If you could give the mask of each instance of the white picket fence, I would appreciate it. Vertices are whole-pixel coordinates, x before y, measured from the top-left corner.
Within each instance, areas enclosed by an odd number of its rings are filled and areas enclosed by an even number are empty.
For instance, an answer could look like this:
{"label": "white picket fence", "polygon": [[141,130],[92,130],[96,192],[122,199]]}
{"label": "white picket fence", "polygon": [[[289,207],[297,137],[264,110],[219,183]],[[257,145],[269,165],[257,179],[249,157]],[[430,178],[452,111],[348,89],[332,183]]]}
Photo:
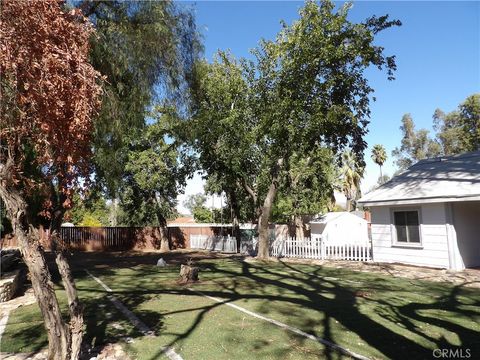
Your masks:
{"label": "white picket fence", "polygon": [[315,238],[302,238],[304,239],[289,238],[277,239],[270,244],[270,255],[276,257],[298,258],[328,260],[326,259],[337,260],[364,261],[372,261],[370,244],[367,242],[363,244],[355,243],[350,244],[346,243],[340,244],[333,241],[326,241],[320,237]]}
{"label": "white picket fence", "polygon": [[[290,237],[288,238],[278,238],[270,242],[270,256],[279,258],[283,257],[290,258],[329,260],[372,261],[372,257],[371,246],[369,242],[363,243],[346,243],[340,244],[327,239],[325,240],[321,237],[297,239]],[[197,249],[237,253],[237,242],[235,237],[225,236],[190,235],[190,248]],[[255,256],[258,249],[258,238],[242,238],[240,242],[240,253],[246,255]]]}
{"label": "white picket fence", "polygon": [[190,249],[198,249],[214,251],[218,251],[236,253],[237,251],[237,242],[235,237],[225,236],[216,236],[200,235],[190,234]]}

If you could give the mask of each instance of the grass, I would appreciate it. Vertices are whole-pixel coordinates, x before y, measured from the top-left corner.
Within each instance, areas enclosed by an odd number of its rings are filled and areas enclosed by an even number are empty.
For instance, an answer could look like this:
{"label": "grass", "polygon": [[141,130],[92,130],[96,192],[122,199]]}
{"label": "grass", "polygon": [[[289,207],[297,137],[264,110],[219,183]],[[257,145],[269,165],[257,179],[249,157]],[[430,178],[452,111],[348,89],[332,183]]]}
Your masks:
{"label": "grass", "polygon": [[[401,358],[418,359],[431,358],[434,348],[469,348],[474,359],[480,352],[480,290],[452,284],[427,282],[326,267],[274,262],[246,262],[239,259],[206,259],[196,262],[202,269],[199,282],[190,287],[295,327],[372,358]],[[81,298],[86,305],[86,340],[90,343],[98,344],[130,337],[135,341],[125,343],[125,349],[135,359],[156,359],[162,356],[162,346],[172,346],[184,359],[294,359],[343,358],[340,354],[316,342],[299,336],[199,295],[176,283],[180,262],[185,261],[185,254],[167,254],[168,268],[154,267],[156,255],[105,258],[105,254],[76,254],[75,275]],[[47,344],[37,306],[32,305],[14,310],[2,339],[2,351],[35,351]],[[116,297],[120,300],[155,332],[155,338],[142,337],[110,303],[103,288],[86,275],[82,267],[86,267],[114,290]],[[59,289],[59,297],[64,302],[64,296]]]}

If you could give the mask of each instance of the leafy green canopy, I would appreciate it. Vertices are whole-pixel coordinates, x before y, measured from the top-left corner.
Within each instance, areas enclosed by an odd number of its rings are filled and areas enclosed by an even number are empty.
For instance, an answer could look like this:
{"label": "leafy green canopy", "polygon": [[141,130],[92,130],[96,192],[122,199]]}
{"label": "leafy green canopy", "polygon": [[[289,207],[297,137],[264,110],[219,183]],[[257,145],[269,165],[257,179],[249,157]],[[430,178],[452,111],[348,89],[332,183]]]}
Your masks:
{"label": "leafy green canopy", "polygon": [[[276,195],[269,189],[277,187],[288,178],[287,173],[296,167],[301,160],[327,149],[337,155],[342,148],[349,147],[356,153],[362,167],[365,145],[363,137],[367,131],[370,97],[373,91],[364,75],[365,69],[372,65],[386,70],[391,80],[396,67],[394,57],[384,56],[382,47],[373,44],[376,33],[392,26],[400,25],[400,21],[389,21],[387,16],[373,17],[362,23],[354,24],[347,19],[349,5],[345,5],[338,11],[334,11],[334,4],[328,0],[320,3],[307,2],[300,12],[300,18],[290,26],[285,24],[274,41],[262,40],[254,51],[255,61],[236,60],[227,52],[219,52],[212,65],[202,61],[197,66],[197,75],[194,94],[196,106],[193,110],[193,145],[199,155],[201,165],[208,175],[222,179],[225,192],[228,188],[241,186],[252,198],[256,208],[261,208],[268,193]],[[318,163],[313,162],[304,165],[307,171],[313,170]],[[323,173],[325,165],[321,165],[318,171]]]}
{"label": "leafy green canopy", "polygon": [[148,111],[161,101],[176,105],[176,110],[182,113],[188,109],[187,98],[192,67],[201,49],[193,14],[186,6],[168,1],[82,1],[76,3],[92,21],[96,28],[97,36],[92,39],[91,62],[107,78],[102,110],[95,123],[94,148],[95,174],[98,181],[112,198],[117,196],[123,180],[132,180],[130,173],[136,165],[130,165],[130,170],[126,170],[127,164],[131,159],[135,139],[150,136],[147,127]]}
{"label": "leafy green canopy", "polygon": [[402,119],[402,124],[400,128],[403,134],[401,146],[394,149],[392,154],[396,159],[396,164],[400,170],[404,170],[418,161],[427,158],[435,157],[441,155],[453,155],[471,151],[475,151],[480,149],[480,94],[473,94],[465,99],[458,107],[458,109],[449,113],[444,113],[441,109],[436,109],[433,118],[434,122],[433,127],[436,132],[434,137],[429,137],[429,131],[425,129],[415,130],[415,124],[410,114],[405,114]]}
{"label": "leafy green canopy", "polygon": [[446,114],[438,108],[433,115],[434,123],[434,127],[437,132],[437,138],[442,147],[442,154],[447,155],[458,154],[464,152],[480,150],[480,94],[473,94],[465,99],[458,107],[458,109]]}

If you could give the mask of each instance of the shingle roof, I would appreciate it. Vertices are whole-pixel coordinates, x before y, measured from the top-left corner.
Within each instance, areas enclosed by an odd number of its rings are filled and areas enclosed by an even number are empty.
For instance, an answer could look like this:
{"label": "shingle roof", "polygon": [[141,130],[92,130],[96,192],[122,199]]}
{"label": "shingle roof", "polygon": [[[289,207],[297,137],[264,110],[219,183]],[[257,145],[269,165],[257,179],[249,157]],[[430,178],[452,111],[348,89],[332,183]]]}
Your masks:
{"label": "shingle roof", "polygon": [[406,204],[436,202],[475,200],[480,200],[480,151],[476,151],[459,155],[428,159],[420,161],[378,188],[362,197],[358,202],[368,206],[381,205]]}

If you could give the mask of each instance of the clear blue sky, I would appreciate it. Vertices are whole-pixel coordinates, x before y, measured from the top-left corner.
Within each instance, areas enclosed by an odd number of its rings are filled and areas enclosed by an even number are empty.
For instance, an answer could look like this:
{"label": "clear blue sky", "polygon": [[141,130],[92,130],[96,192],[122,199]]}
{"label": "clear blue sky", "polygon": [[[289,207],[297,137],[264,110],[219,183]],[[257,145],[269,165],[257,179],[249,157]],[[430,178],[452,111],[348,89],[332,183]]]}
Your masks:
{"label": "clear blue sky", "polygon": [[[386,55],[396,54],[398,70],[394,81],[386,81],[386,74],[374,69],[367,71],[367,77],[375,91],[376,102],[371,104],[371,121],[366,139],[370,147],[378,142],[386,147],[389,158],[385,166],[385,172],[391,175],[394,170],[391,152],[400,143],[401,135],[399,128],[402,115],[410,112],[418,128],[431,128],[433,111],[437,108],[451,112],[469,95],[480,92],[480,1],[427,1],[423,2],[405,1],[356,1],[350,13],[351,21],[361,21],[374,14],[379,15],[387,14],[402,21],[402,26],[389,29],[379,34],[375,43],[385,47]],[[204,37],[205,57],[210,61],[217,49],[229,49],[237,57],[250,57],[249,50],[255,47],[261,38],[273,39],[279,30],[282,19],[290,23],[298,17],[298,10],[304,3],[297,1],[266,1],[262,2],[226,1],[202,1],[190,4],[195,10],[198,27]],[[378,168],[370,159],[370,148],[366,154],[367,166],[362,188],[366,190],[374,184],[379,174]],[[186,193],[196,192],[200,188],[198,184],[191,183]]]}

